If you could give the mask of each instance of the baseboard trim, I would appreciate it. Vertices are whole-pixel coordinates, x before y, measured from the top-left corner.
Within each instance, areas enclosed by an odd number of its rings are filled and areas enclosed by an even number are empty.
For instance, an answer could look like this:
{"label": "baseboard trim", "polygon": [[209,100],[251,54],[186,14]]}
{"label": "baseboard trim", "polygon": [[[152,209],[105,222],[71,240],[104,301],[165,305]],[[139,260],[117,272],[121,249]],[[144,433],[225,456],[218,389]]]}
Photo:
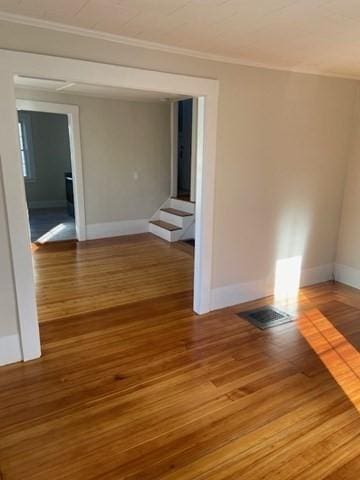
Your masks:
{"label": "baseboard trim", "polygon": [[334,269],[335,276],[335,280],[346,285],[359,289],[360,289],[360,270],[354,268],[346,265],[340,264],[335,264]]}
{"label": "baseboard trim", "polygon": [[302,288],[303,287],[313,285],[319,283],[328,281],[333,280],[334,276],[334,265],[335,264],[331,263],[311,268],[303,269],[302,271],[300,284]]}
{"label": "baseboard trim", "polygon": [[136,234],[148,232],[149,228],[149,219],[138,219],[136,220],[131,220],[112,222],[105,223],[91,224],[87,225],[87,239],[95,239],[112,237],[126,235]]}
{"label": "baseboard trim", "polygon": [[[212,289],[211,294],[211,310],[215,310],[265,297],[273,294],[274,290],[274,281],[267,279],[261,279],[257,281],[247,282],[230,285],[223,287]],[[307,286],[331,280],[333,276],[333,264],[327,264],[302,270],[300,284],[301,287]]]}
{"label": "baseboard trim", "polygon": [[15,335],[0,337],[0,366],[2,366],[13,363],[17,362],[22,361],[22,354],[20,342],[19,335],[15,334]]}
{"label": "baseboard trim", "polygon": [[66,200],[62,201],[52,201],[48,200],[50,201],[29,201],[27,206],[31,209],[52,208],[64,208],[68,205],[67,204]]}

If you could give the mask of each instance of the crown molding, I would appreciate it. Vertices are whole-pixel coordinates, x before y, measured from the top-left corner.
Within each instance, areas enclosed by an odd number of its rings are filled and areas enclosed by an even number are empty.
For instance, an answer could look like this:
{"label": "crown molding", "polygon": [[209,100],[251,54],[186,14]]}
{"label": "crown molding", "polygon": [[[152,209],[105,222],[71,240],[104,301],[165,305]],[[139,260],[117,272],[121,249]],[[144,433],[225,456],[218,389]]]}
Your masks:
{"label": "crown molding", "polygon": [[360,80],[360,75],[349,75],[330,72],[324,72],[315,68],[311,68],[304,66],[286,67],[271,63],[253,61],[246,58],[236,57],[229,57],[191,49],[182,48],[165,44],[138,39],[80,27],[74,26],[37,18],[8,13],[0,11],[0,21],[4,21],[60,32],[116,43],[139,48],[148,49],[210,61],[237,65],[298,73],[325,76],[353,80]]}
{"label": "crown molding", "polygon": [[[118,43],[129,46],[142,48],[161,51],[169,53],[182,55],[220,62],[227,63],[243,63],[240,59],[232,57],[228,57],[190,49],[182,48],[160,43],[144,40],[134,38],[81,27],[64,24],[47,20],[7,13],[0,11],[0,21],[5,21],[15,23],[72,34]],[[252,66],[258,66],[258,62],[250,62]]]}

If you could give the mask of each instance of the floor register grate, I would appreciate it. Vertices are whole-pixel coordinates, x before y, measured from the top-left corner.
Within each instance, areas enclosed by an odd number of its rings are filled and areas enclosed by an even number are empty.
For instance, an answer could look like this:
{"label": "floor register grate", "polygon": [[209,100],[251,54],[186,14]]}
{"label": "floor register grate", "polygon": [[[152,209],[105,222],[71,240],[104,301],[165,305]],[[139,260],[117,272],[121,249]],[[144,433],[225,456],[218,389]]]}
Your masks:
{"label": "floor register grate", "polygon": [[294,317],[287,313],[282,311],[271,305],[266,306],[249,311],[239,312],[236,314],[241,318],[243,318],[247,320],[255,326],[261,329],[265,329],[273,327],[287,323],[293,321]]}

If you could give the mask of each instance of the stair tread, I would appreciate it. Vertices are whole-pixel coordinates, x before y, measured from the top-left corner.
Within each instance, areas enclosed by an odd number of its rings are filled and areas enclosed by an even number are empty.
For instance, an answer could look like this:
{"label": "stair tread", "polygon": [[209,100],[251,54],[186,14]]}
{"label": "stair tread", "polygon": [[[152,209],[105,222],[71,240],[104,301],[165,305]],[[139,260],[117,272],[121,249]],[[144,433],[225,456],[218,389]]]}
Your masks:
{"label": "stair tread", "polygon": [[189,212],[187,212],[173,208],[163,208],[160,210],[177,216],[183,217],[192,216],[193,214]]}
{"label": "stair tread", "polygon": [[187,199],[180,198],[175,196],[171,196],[170,198],[174,200],[178,200],[179,201],[188,203],[193,204],[195,204],[195,202],[191,200]]}
{"label": "stair tread", "polygon": [[171,231],[182,230],[180,229],[182,228],[177,226],[161,220],[153,220],[149,223],[156,225],[169,231]]}

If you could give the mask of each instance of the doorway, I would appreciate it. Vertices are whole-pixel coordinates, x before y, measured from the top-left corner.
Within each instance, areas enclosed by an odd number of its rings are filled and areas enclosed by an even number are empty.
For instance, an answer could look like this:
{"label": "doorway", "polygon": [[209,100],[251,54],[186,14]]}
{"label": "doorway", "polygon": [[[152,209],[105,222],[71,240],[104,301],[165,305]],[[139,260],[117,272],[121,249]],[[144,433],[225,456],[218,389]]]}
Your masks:
{"label": "doorway", "polygon": [[[2,181],[7,213],[7,222],[17,304],[20,342],[23,360],[40,357],[40,345],[33,276],[32,260],[27,231],[27,217],[22,174],[19,161],[17,118],[14,110],[15,96],[13,77],[18,74],[25,76],[47,78],[52,77],[65,82],[70,75],[85,84],[91,76],[93,84],[160,92],[197,98],[198,111],[197,124],[196,228],[195,237],[196,241],[194,281],[194,312],[205,313],[211,309],[211,291],[215,170],[217,117],[219,82],[214,80],[113,65],[102,64],[94,62],[1,50],[0,55],[3,74],[0,79],[1,104],[0,119],[3,127],[0,131],[1,159]],[[81,218],[78,213],[81,196],[76,194],[81,182],[80,140],[79,131],[76,127],[77,112],[73,112],[69,117],[69,124],[73,135],[72,144],[76,154],[74,158],[79,160],[72,164],[73,174],[77,180],[74,185],[74,201],[75,205],[77,234],[86,238],[85,223],[85,215]],[[78,224],[85,229],[78,234]]]}
{"label": "doorway", "polygon": [[16,106],[18,121],[18,128],[21,168],[25,185],[25,196],[27,208],[31,242],[44,243],[74,239],[81,241],[86,239],[85,211],[80,134],[79,110],[77,106],[32,100],[16,99]]}
{"label": "doorway", "polygon": [[21,164],[25,186],[25,193],[28,210],[31,242],[41,244],[49,242],[76,239],[75,216],[70,141],[68,119],[65,114],[18,110],[19,143],[21,156]]}
{"label": "doorway", "polygon": [[177,155],[177,198],[185,200],[190,200],[191,186],[191,173],[192,151],[192,135],[193,113],[193,99],[189,99],[185,100],[178,101],[178,133],[177,146],[178,150]]}

